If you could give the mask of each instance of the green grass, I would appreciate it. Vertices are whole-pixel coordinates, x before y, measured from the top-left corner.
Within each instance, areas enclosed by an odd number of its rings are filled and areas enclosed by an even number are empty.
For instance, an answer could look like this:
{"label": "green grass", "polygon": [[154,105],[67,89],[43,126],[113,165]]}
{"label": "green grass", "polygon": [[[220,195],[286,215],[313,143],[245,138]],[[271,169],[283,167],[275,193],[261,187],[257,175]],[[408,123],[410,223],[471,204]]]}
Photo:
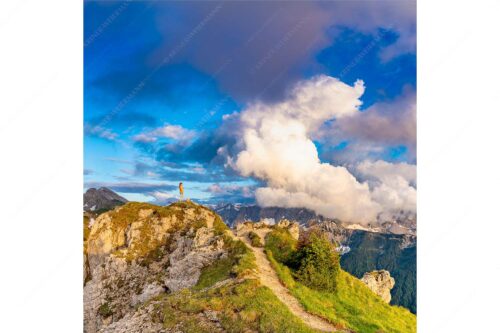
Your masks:
{"label": "green grass", "polygon": [[228,254],[229,258],[233,258],[234,264],[231,270],[231,275],[236,278],[241,279],[252,275],[257,269],[256,261],[255,257],[253,253],[242,241],[233,239],[229,236],[225,235],[224,238],[225,245],[228,250]]}
{"label": "green grass", "polygon": [[392,332],[396,333],[407,332],[416,332],[416,316],[406,309],[401,307],[388,305],[384,302],[370,290],[359,280],[343,270],[339,272],[337,283],[337,291],[333,293],[313,290],[294,280],[289,268],[275,260],[272,251],[266,250],[268,257],[282,282],[305,308],[309,312],[320,316],[332,322],[340,328],[345,328],[364,333]]}
{"label": "green grass", "polygon": [[296,252],[297,248],[297,240],[293,238],[287,230],[280,228],[276,228],[266,236],[265,242],[265,246],[266,250],[272,251],[276,259],[281,263],[287,263],[292,259],[292,255]]}
{"label": "green grass", "polygon": [[213,286],[217,282],[230,278],[236,277],[241,279],[248,276],[257,269],[255,258],[252,251],[250,251],[243,242],[233,239],[226,235],[224,238],[225,247],[228,252],[228,257],[217,260],[217,261],[203,268],[197,284],[193,289],[198,290]]}
{"label": "green grass", "polygon": [[162,322],[166,329],[177,328],[184,332],[212,332],[216,329],[211,322],[202,319],[202,313],[207,310],[215,311],[224,331],[233,333],[254,332],[270,332],[283,333],[287,332],[306,333],[319,332],[308,327],[290,312],[286,306],[280,302],[270,289],[263,287],[256,279],[248,279],[238,283],[233,283],[217,288],[213,288],[202,291],[184,290],[176,294],[168,295],[164,294],[159,298],[160,304],[156,313],[156,321]]}
{"label": "green grass", "polygon": [[197,283],[194,289],[199,290],[209,287],[213,285],[217,282],[229,278],[233,267],[233,260],[230,258],[223,258],[208,266],[202,269],[201,274]]}
{"label": "green grass", "polygon": [[[284,304],[280,302],[271,290],[261,285],[257,279],[245,279],[249,274],[257,269],[255,258],[252,251],[241,241],[225,236],[225,245],[228,251],[228,257],[220,260],[204,268],[196,286],[190,290],[186,289],[174,294],[164,294],[158,297],[159,303],[153,319],[157,322],[161,322],[166,329],[175,329],[188,333],[198,333],[213,332],[217,329],[214,324],[204,317],[203,312],[207,310],[215,311],[223,329],[227,332],[235,333],[252,332],[270,332],[283,333],[287,332],[306,333],[319,332],[309,328],[299,319],[292,314]],[[237,278],[217,288],[211,288],[216,282],[224,280],[230,277]]]}
{"label": "green grass", "polygon": [[213,226],[214,230],[217,235],[221,235],[223,234],[227,231],[229,231],[229,229],[227,226],[220,217],[219,215],[214,212],[213,212],[215,216],[214,223],[213,221]]}

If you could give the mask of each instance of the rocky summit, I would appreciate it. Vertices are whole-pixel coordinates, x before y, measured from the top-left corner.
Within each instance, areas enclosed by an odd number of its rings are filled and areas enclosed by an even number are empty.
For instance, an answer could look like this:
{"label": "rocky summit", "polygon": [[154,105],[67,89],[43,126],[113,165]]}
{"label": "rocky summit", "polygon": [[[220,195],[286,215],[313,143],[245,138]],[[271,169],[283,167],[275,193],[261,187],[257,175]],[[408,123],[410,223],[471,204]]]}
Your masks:
{"label": "rocky summit", "polygon": [[135,311],[144,302],[162,293],[176,291],[194,286],[198,281],[202,268],[217,260],[227,257],[228,253],[223,236],[224,226],[220,218],[208,209],[188,203],[175,204],[168,207],[161,207],[143,203],[129,203],[96,217],[85,242],[84,324],[86,333],[103,331],[107,332],[146,331],[156,332],[158,327],[151,322],[147,308]]}

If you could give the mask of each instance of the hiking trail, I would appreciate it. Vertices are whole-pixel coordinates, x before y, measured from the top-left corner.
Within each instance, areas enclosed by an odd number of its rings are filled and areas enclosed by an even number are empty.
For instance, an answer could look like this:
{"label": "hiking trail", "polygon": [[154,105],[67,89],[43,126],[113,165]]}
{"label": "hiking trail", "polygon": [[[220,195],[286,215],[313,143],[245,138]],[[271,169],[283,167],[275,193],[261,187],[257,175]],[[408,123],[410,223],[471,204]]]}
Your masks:
{"label": "hiking trail", "polygon": [[[305,311],[296,298],[290,294],[289,290],[281,283],[277,274],[268,260],[263,248],[252,247],[246,232],[243,236],[233,236],[244,242],[254,253],[259,272],[258,273],[258,277],[263,285],[271,289],[281,302],[285,304],[293,314],[303,320],[304,323],[314,329],[315,329],[327,332],[333,332],[338,330],[330,323],[322,318]],[[254,230],[261,238],[264,242],[266,235],[271,231],[268,227]]]}

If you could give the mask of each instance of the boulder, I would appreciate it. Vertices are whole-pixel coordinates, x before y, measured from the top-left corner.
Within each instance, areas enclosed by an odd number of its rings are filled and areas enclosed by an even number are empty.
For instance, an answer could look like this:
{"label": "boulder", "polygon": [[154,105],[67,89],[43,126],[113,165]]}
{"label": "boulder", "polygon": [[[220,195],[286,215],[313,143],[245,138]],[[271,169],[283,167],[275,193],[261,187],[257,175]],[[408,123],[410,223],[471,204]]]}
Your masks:
{"label": "boulder", "polygon": [[391,277],[389,272],[385,270],[378,270],[370,272],[365,273],[361,280],[363,282],[376,294],[381,297],[384,302],[389,303],[391,299],[390,291],[394,286],[395,282],[394,278]]}

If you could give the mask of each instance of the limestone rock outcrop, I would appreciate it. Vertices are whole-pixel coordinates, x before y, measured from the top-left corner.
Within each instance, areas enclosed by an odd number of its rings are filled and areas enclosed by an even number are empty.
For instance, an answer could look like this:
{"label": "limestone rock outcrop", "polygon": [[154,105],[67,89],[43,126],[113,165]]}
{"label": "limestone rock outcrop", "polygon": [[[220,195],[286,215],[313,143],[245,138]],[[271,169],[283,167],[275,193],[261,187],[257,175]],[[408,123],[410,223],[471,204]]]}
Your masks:
{"label": "limestone rock outcrop", "polygon": [[296,222],[292,222],[286,219],[283,219],[274,225],[269,224],[268,220],[264,220],[257,222],[250,222],[238,223],[235,227],[237,236],[241,236],[244,235],[251,231],[257,230],[263,228],[268,228],[277,227],[287,229],[290,233],[292,237],[298,240],[299,239],[300,225]]}
{"label": "limestone rock outcrop", "polygon": [[385,270],[374,271],[365,273],[361,280],[363,282],[376,294],[381,297],[384,302],[389,303],[391,299],[391,295],[390,290],[394,287],[395,281],[393,277],[391,277],[389,272]]}
{"label": "limestone rock outcrop", "polygon": [[161,328],[151,322],[148,307],[142,308],[141,305],[146,304],[157,295],[191,287],[196,284],[203,268],[218,259],[227,256],[227,251],[224,246],[224,237],[216,223],[224,224],[219,217],[209,209],[190,203],[178,203],[163,207],[142,203],[131,202],[102,214],[97,217],[84,241],[84,333],[107,332],[158,332]]}
{"label": "limestone rock outcrop", "polygon": [[286,219],[281,219],[277,224],[277,226],[288,230],[292,237],[297,240],[299,239],[299,235],[300,231],[299,224],[296,222],[292,222]]}

